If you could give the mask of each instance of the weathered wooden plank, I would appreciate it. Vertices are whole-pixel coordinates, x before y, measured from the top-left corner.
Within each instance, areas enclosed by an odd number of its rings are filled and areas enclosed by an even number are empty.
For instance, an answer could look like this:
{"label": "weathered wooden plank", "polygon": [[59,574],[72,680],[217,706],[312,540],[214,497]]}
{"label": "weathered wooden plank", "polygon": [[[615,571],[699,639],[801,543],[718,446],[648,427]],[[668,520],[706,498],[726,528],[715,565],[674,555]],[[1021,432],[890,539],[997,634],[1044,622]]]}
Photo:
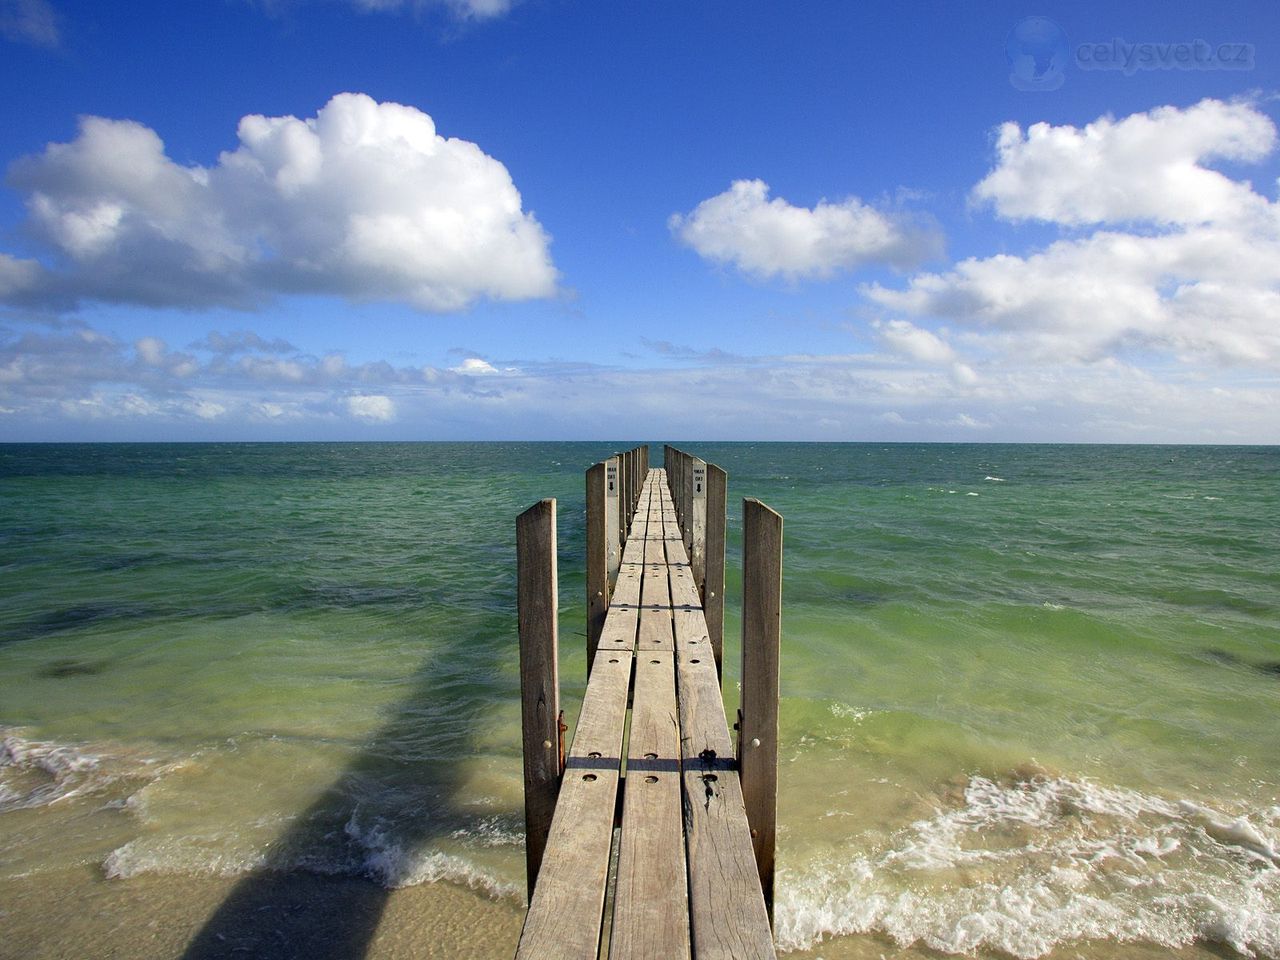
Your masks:
{"label": "weathered wooden plank", "polygon": [[763,893],[772,917],[776,830],[779,676],[781,621],[783,518],[758,500],[747,498],[743,505],[743,573],[742,712],[739,759],[743,793]]}
{"label": "weathered wooden plank", "polygon": [[[632,663],[631,651],[599,650],[569,754],[545,856],[519,942],[516,960],[596,960],[600,938],[619,777],[620,758]],[[612,613],[605,627],[605,635],[614,626]]]}
{"label": "weathered wooden plank", "polygon": [[627,785],[624,801],[612,933],[610,943],[610,960],[648,960],[652,958],[688,958],[691,953],[679,759],[680,748],[673,651],[644,650],[637,652],[627,766]]}
{"label": "weathered wooden plank", "polygon": [[531,897],[534,890],[556,804],[560,780],[558,658],[558,605],[556,551],[556,500],[543,499],[520,515],[516,520],[518,630],[520,653],[527,885]]}
{"label": "weathered wooden plank", "polygon": [[587,611],[586,650],[588,677],[592,666],[599,638],[609,606],[608,536],[607,511],[607,463],[600,462],[587,469],[585,480],[586,530],[586,568],[585,572]]}
{"label": "weathered wooden plank", "polygon": [[672,650],[672,625],[670,609],[670,597],[663,538],[663,527],[658,500],[655,496],[649,509],[648,533],[645,540],[645,576],[643,580],[641,610],[638,639],[638,650]]}
{"label": "weathered wooden plank", "polygon": [[743,799],[706,626],[681,542],[667,539],[677,663],[677,681],[681,734],[681,755],[693,954],[699,960],[741,960],[776,957],[766,906],[761,891]]}
{"label": "weathered wooden plank", "polygon": [[705,577],[702,585],[701,598],[718,674],[723,677],[723,642],[727,489],[727,473],[716,464],[707,463],[707,481],[705,552],[706,556]]}

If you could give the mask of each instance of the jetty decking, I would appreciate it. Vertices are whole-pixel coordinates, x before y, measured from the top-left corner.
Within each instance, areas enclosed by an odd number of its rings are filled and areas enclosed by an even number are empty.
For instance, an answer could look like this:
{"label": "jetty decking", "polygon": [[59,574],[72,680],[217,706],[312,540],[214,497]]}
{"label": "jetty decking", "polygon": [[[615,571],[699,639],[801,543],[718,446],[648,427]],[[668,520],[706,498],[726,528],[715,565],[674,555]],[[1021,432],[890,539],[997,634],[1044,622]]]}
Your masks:
{"label": "jetty decking", "polygon": [[[744,579],[744,640],[743,706],[738,745],[730,733],[721,696],[719,664],[723,599],[724,482],[712,494],[708,534],[706,464],[668,447],[665,469],[647,469],[647,447],[592,467],[588,474],[588,685],[571,748],[564,753],[556,657],[555,501],[542,500],[519,518],[520,621],[530,905],[517,950],[517,960],[588,958],[773,958],[771,915],[777,756],[778,629],[780,618],[781,518],[756,500],[744,502]],[[609,526],[610,514],[626,525],[625,540]]]}

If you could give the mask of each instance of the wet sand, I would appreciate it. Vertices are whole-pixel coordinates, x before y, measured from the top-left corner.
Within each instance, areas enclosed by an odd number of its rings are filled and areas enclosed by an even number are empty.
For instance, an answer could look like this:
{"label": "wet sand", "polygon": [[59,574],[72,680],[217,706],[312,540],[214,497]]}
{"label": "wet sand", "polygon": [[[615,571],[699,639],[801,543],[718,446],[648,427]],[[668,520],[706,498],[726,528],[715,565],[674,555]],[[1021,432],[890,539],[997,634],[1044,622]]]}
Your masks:
{"label": "wet sand", "polygon": [[[508,960],[514,953],[523,916],[520,905],[448,883],[432,883],[390,892],[364,880],[297,873],[277,875],[269,902],[256,902],[247,922],[243,911],[236,911],[235,927],[225,920],[225,906],[233,901],[244,878],[139,877],[127,880],[107,880],[88,869],[0,882],[0,959],[5,960],[205,960],[241,957],[268,960],[306,960],[334,956],[387,960],[434,958],[464,960]],[[1175,951],[1147,944],[1079,943],[1053,950],[1047,960],[1216,960],[1240,956],[1226,946],[1199,944]],[[791,960],[936,960],[947,955],[920,948],[899,946],[881,936],[855,936],[827,941],[810,950],[784,954]],[[1003,956],[984,952],[970,956],[999,958]]]}

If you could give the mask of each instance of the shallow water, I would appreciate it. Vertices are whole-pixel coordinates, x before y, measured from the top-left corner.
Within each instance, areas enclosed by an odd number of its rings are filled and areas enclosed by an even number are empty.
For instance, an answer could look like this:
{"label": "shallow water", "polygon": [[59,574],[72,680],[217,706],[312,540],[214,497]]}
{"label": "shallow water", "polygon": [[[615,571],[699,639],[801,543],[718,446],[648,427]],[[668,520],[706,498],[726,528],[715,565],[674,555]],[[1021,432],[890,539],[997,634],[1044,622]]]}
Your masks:
{"label": "shallow water", "polygon": [[[10,956],[72,956],[68,930],[136,956],[211,956],[238,929],[267,956],[261,919],[303,897],[368,915],[343,955],[408,956],[408,929],[470,956],[509,956],[518,931],[523,865],[514,621],[513,517],[539,496],[559,498],[562,683],[571,715],[583,690],[582,469],[625,444],[371,444],[0,446],[0,882]],[[787,518],[777,936],[781,947],[805,957],[912,957],[964,952],[1037,957],[1280,955],[1280,575],[1280,452],[1276,448],[685,444],[729,470],[731,499],[758,495]],[[739,516],[730,507],[726,698],[735,708]],[[104,905],[58,927],[54,921],[76,900]],[[166,934],[147,940],[143,918],[159,909]]]}

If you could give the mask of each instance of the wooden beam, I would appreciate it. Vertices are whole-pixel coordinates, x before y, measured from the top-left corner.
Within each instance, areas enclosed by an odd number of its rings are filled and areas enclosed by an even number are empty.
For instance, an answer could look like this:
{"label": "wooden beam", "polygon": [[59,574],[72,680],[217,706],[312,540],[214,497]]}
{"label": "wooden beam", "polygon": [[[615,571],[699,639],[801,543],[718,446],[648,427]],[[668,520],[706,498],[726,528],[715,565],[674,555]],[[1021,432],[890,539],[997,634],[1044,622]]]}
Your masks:
{"label": "wooden beam", "polygon": [[623,529],[620,513],[620,493],[618,457],[612,457],[605,461],[606,476],[605,489],[605,533],[607,580],[611,590],[616,581],[622,553]]}
{"label": "wooden beam", "polygon": [[739,764],[744,798],[762,890],[772,919],[776,832],[780,626],[781,622],[783,518],[759,501],[747,498],[743,506],[743,562],[742,715],[740,734]]}
{"label": "wooden beam", "polygon": [[705,552],[705,574],[701,594],[710,642],[713,649],[718,676],[723,676],[723,642],[726,528],[727,508],[727,473],[716,464],[707,463],[707,482]]}
{"label": "wooden beam", "polygon": [[532,897],[556,804],[560,780],[559,731],[560,714],[558,682],[558,611],[556,545],[556,500],[544,498],[517,517],[518,632],[520,652],[527,881],[528,893]]}
{"label": "wooden beam", "polygon": [[587,609],[586,653],[588,678],[609,605],[610,582],[608,566],[609,545],[608,540],[609,525],[607,521],[608,502],[607,497],[608,471],[607,461],[592,465],[585,474],[586,534],[586,569],[585,573]]}
{"label": "wooden beam", "polygon": [[692,570],[695,582],[701,591],[705,583],[706,567],[707,484],[707,464],[698,457],[691,460],[689,535],[690,546],[689,553]]}

